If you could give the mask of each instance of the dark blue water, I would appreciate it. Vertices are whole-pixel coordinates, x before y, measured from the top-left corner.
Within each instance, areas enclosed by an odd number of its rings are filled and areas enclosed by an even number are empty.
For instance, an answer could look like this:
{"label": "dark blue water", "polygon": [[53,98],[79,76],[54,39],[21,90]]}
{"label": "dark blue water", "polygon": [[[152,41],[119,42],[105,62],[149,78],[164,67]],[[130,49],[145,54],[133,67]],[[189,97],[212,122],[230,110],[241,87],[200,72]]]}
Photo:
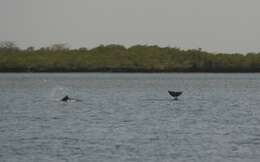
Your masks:
{"label": "dark blue water", "polygon": [[[80,74],[0,74],[0,162],[87,162],[145,162],[168,162],[177,161],[220,162],[224,161],[249,162],[260,162],[260,74],[94,74]],[[167,90],[181,90],[184,94],[175,102],[168,94]],[[81,102],[62,103],[57,100],[66,95],[79,99]]]}

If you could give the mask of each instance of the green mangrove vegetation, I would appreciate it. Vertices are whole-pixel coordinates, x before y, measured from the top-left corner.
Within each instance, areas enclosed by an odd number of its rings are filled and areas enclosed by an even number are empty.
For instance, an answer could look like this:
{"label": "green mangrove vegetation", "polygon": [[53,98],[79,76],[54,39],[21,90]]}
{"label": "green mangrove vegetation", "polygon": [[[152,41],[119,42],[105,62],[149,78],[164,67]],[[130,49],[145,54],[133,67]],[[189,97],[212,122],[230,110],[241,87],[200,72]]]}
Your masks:
{"label": "green mangrove vegetation", "polygon": [[211,53],[198,49],[184,50],[177,48],[142,45],[137,45],[127,48],[121,45],[112,44],[107,46],[101,45],[92,49],[83,48],[75,49],[70,49],[64,44],[55,44],[49,47],[45,47],[38,49],[31,47],[22,50],[13,43],[11,42],[0,42],[0,72],[260,72],[260,53],[237,54]]}

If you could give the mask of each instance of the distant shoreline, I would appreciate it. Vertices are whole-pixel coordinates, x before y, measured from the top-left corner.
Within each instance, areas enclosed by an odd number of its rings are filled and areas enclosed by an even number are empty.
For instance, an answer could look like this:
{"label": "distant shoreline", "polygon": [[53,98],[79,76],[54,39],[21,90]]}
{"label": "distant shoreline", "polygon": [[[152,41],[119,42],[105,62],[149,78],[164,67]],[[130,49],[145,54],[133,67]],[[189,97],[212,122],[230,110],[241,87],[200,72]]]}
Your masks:
{"label": "distant shoreline", "polygon": [[211,53],[198,49],[184,50],[177,48],[153,46],[139,45],[133,46],[129,48],[119,45],[113,45],[101,46],[88,50],[87,48],[73,49],[68,49],[62,46],[57,46],[56,44],[55,48],[43,48],[36,50],[31,47],[25,50],[21,50],[18,48],[6,48],[0,48],[0,73],[84,73],[163,73],[260,73],[260,53],[237,54]]}
{"label": "distant shoreline", "polygon": [[74,72],[68,71],[64,72],[60,71],[50,71],[52,72],[44,71],[39,71],[41,72],[33,71],[10,71],[0,71],[0,74],[16,74],[14,73],[21,74],[42,74],[46,73],[51,74],[81,74],[79,73],[92,74],[96,73],[103,74],[101,73],[108,74],[251,74],[249,73],[256,74],[260,74],[260,72],[238,72],[221,72],[223,71],[217,72],[143,72],[141,71],[137,72],[133,72],[115,71],[117,72],[109,71],[86,71],[88,72],[80,71],[72,71]]}

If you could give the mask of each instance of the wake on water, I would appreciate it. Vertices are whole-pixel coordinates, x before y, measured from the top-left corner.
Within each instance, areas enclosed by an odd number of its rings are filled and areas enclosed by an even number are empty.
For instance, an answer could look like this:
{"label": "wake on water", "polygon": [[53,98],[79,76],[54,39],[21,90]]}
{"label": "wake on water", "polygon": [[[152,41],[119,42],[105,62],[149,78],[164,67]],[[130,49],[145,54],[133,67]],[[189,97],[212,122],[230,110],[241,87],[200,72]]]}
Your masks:
{"label": "wake on water", "polygon": [[[59,87],[61,86],[57,87],[56,87],[52,89],[50,96],[50,100],[57,101],[59,101],[60,102],[62,98],[64,98],[66,96],[75,96],[73,90],[69,89],[71,88],[63,87]],[[77,102],[81,101],[81,100],[73,98],[71,98],[66,102]]]}

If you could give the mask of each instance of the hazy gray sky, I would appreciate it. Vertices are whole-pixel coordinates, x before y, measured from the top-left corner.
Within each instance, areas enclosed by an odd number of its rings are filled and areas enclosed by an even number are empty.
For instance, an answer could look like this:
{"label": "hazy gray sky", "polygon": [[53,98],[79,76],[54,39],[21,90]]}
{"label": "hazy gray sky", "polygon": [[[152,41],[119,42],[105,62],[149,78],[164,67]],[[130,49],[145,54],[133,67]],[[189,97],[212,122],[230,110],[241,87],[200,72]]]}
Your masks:
{"label": "hazy gray sky", "polygon": [[31,45],[37,47],[46,46],[55,43],[67,43],[73,48],[77,48],[83,46],[91,48],[101,44],[108,44],[115,43],[130,46],[136,44],[154,44],[162,46],[167,46],[178,47],[186,49],[193,48],[202,48],[209,51],[216,52],[260,52],[260,12],[259,8],[260,4],[260,0],[0,0],[0,40],[15,41],[20,47],[24,48]]}

